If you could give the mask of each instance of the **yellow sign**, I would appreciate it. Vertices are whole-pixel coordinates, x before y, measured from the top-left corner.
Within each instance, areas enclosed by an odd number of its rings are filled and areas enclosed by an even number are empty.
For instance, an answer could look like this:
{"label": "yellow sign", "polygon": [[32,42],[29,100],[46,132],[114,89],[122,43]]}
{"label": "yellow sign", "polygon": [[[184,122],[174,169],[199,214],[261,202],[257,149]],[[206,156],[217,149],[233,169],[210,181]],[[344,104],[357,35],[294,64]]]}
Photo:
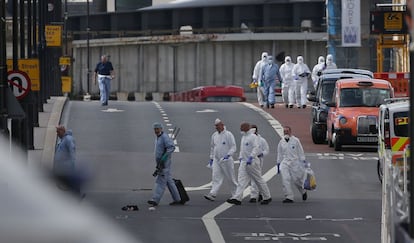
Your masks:
{"label": "yellow sign", "polygon": [[62,92],[65,93],[69,93],[71,92],[72,82],[72,78],[68,76],[63,76],[61,77],[62,87]]}
{"label": "yellow sign", "polygon": [[60,57],[59,60],[59,65],[65,65],[70,66],[71,64],[71,57]]}
{"label": "yellow sign", "polygon": [[54,47],[60,47],[62,43],[62,26],[60,25],[46,25],[45,28],[45,33],[47,46]]}
{"label": "yellow sign", "polygon": [[385,13],[384,14],[384,30],[388,31],[393,30],[401,30],[403,27],[403,14],[400,12],[387,12]]}
{"label": "yellow sign", "polygon": [[[31,90],[34,91],[39,91],[40,89],[40,71],[39,60],[37,59],[19,59],[18,62],[18,70],[25,72],[29,77],[31,81]],[[7,67],[8,71],[13,70],[13,63],[12,59],[8,59],[7,62]]]}

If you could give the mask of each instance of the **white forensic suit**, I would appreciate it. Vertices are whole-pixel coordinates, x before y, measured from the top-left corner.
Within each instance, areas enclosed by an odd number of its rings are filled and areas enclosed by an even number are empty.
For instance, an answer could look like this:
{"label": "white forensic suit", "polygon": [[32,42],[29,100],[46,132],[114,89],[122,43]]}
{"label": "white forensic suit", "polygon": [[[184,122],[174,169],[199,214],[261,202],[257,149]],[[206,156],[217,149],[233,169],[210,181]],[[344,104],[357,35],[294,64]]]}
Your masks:
{"label": "white forensic suit", "polygon": [[[267,142],[261,135],[257,134],[259,146],[261,153],[259,153],[258,157],[260,161],[260,174],[262,174],[263,162],[265,156],[269,154],[269,146]],[[251,190],[250,197],[258,199],[259,195],[259,190],[254,180],[251,180]]]}
{"label": "white forensic suit", "polygon": [[[294,66],[292,72],[296,85],[296,91],[301,94],[300,95],[300,103],[297,104],[298,107],[306,107],[307,100],[306,96],[308,87],[308,77],[311,73],[308,66],[304,63],[302,55],[297,57],[297,62]],[[297,96],[297,100],[299,101],[299,99]]]}
{"label": "white forensic suit", "polygon": [[263,71],[262,73],[263,68],[267,62],[268,53],[267,52],[263,52],[261,58],[256,64],[254,68],[252,78],[254,83],[255,82],[258,84],[257,89],[257,97],[259,105],[262,107],[265,105],[264,95],[263,86]]}
{"label": "white forensic suit", "polygon": [[326,58],[326,69],[337,69],[337,66],[333,59],[333,55],[332,54],[328,54]]}
{"label": "white forensic suit", "polygon": [[231,189],[231,193],[232,197],[236,192],[237,184],[234,168],[234,161],[232,156],[236,151],[236,146],[235,139],[232,133],[224,128],[224,130],[220,133],[217,131],[212,134],[211,139],[210,159],[214,160],[213,161],[212,166],[212,187],[210,193],[211,196],[215,197],[223,182],[224,177],[227,180]]}
{"label": "white forensic suit", "polygon": [[[271,198],[269,189],[266,182],[262,177],[261,170],[261,162],[258,156],[261,152],[259,144],[259,140],[258,136],[254,134],[255,129],[250,129],[248,132],[244,133],[241,139],[239,159],[240,163],[238,174],[238,184],[236,192],[232,199],[237,199],[235,200],[241,201],[243,196],[243,192],[250,183],[251,179],[255,182],[258,187],[259,193],[263,196],[263,200],[267,200]],[[246,163],[251,160],[250,164]]]}
{"label": "white forensic suit", "polygon": [[282,64],[279,70],[282,80],[282,97],[285,104],[285,105],[289,105],[294,106],[292,105],[296,103],[296,91],[295,93],[296,88],[294,80],[292,75],[292,71],[294,66],[294,62],[293,64],[290,56],[286,56],[285,59],[285,63]]}
{"label": "white forensic suit", "polygon": [[312,72],[312,79],[315,90],[317,85],[317,84],[322,71],[325,70],[326,66],[325,62],[325,58],[323,56],[319,56],[318,61],[318,63],[313,67]]}
{"label": "white forensic suit", "polygon": [[277,152],[277,163],[279,164],[280,171],[282,178],[283,190],[286,198],[292,200],[294,199],[294,195],[291,183],[293,183],[302,195],[307,191],[303,187],[303,182],[305,169],[304,166],[305,156],[303,148],[299,139],[294,136],[290,136],[288,143],[284,137],[279,141]]}

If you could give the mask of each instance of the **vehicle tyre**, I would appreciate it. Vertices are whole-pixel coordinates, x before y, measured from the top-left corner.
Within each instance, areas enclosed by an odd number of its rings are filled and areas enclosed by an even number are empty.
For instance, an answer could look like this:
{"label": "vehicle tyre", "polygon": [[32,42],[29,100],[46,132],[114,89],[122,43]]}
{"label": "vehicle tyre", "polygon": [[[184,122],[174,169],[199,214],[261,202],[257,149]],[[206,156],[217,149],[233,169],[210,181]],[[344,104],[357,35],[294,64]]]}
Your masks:
{"label": "vehicle tyre", "polygon": [[312,124],[311,127],[311,134],[313,143],[318,144],[323,144],[325,141],[325,137],[323,135],[319,135],[322,133],[318,133],[318,127],[317,129],[316,125]]}
{"label": "vehicle tyre", "polygon": [[335,133],[333,133],[332,138],[333,142],[333,146],[336,152],[337,151],[341,151],[342,149],[342,147],[339,140],[339,136]]}
{"label": "vehicle tyre", "polygon": [[383,177],[383,168],[379,159],[377,162],[377,171],[378,177],[381,183],[382,183]]}

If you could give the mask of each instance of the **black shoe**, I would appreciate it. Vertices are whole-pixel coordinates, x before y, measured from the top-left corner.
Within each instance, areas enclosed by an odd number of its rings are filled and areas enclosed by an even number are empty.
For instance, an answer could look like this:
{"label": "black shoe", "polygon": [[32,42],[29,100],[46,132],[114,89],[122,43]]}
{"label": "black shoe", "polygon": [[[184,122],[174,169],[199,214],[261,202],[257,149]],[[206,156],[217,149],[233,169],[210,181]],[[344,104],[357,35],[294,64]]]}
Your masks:
{"label": "black shoe", "polygon": [[302,197],[303,201],[306,201],[307,199],[307,193],[306,191],[303,195],[302,193]]}
{"label": "black shoe", "polygon": [[265,107],[263,106],[265,105],[260,105],[261,108]]}
{"label": "black shoe", "polygon": [[181,201],[173,201],[175,202],[171,202],[169,205],[173,206],[178,205],[184,205],[185,202]]}
{"label": "black shoe", "polygon": [[257,201],[257,199],[256,198],[252,198],[248,201],[251,203],[256,203]]}
{"label": "black shoe", "polygon": [[287,198],[282,201],[284,203],[293,203],[294,201],[290,199]]}
{"label": "black shoe", "polygon": [[293,105],[289,105],[289,108],[293,108]]}
{"label": "black shoe", "polygon": [[301,109],[301,106],[296,107],[299,109]]}
{"label": "black shoe", "polygon": [[271,104],[271,108],[273,109],[274,108],[274,104]]}
{"label": "black shoe", "polygon": [[241,205],[241,201],[240,201],[236,199],[227,199],[227,201],[225,202],[236,205]]}
{"label": "black shoe", "polygon": [[258,202],[261,202],[263,200],[263,196],[260,194],[259,193]]}
{"label": "black shoe", "polygon": [[157,206],[158,204],[158,203],[152,200],[148,200],[147,203],[153,206]]}
{"label": "black shoe", "polygon": [[305,109],[306,107],[306,105],[302,105],[302,108]]}
{"label": "black shoe", "polygon": [[269,104],[266,104],[266,108],[269,108],[270,107]]}
{"label": "black shoe", "polygon": [[261,205],[265,205],[269,204],[272,200],[272,198],[268,198],[270,199],[263,200],[261,203]]}
{"label": "black shoe", "polygon": [[290,106],[287,104],[285,104],[285,108],[288,108]]}

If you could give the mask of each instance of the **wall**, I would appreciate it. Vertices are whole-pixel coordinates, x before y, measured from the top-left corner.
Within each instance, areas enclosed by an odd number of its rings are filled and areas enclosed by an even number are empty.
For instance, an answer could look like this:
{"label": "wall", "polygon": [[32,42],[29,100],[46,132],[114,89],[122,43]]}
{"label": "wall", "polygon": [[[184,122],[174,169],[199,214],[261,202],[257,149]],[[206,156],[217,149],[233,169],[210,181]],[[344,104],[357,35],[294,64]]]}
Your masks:
{"label": "wall", "polygon": [[[303,55],[311,70],[316,63],[319,55],[326,55],[326,43],[323,39],[324,33],[309,33],[309,41],[302,40],[304,34],[292,35],[291,40],[288,35],[278,34],[268,39],[266,33],[253,39],[252,34],[234,36],[224,35],[220,36],[192,35],[177,37],[122,38],[90,40],[90,62],[91,77],[96,64],[102,54],[108,54],[115,70],[115,78],[112,83],[111,92],[168,92],[188,90],[198,86],[211,85],[239,85],[245,87],[247,91],[252,91],[247,87],[251,81],[252,69],[264,50],[274,55],[283,51],[295,61],[297,55]],[[87,47],[84,41],[74,41],[73,46],[73,55],[74,59],[73,70],[73,89],[75,94],[84,94],[87,90],[87,66],[86,59]],[[98,94],[98,87],[93,85],[90,79],[90,94]]]}

